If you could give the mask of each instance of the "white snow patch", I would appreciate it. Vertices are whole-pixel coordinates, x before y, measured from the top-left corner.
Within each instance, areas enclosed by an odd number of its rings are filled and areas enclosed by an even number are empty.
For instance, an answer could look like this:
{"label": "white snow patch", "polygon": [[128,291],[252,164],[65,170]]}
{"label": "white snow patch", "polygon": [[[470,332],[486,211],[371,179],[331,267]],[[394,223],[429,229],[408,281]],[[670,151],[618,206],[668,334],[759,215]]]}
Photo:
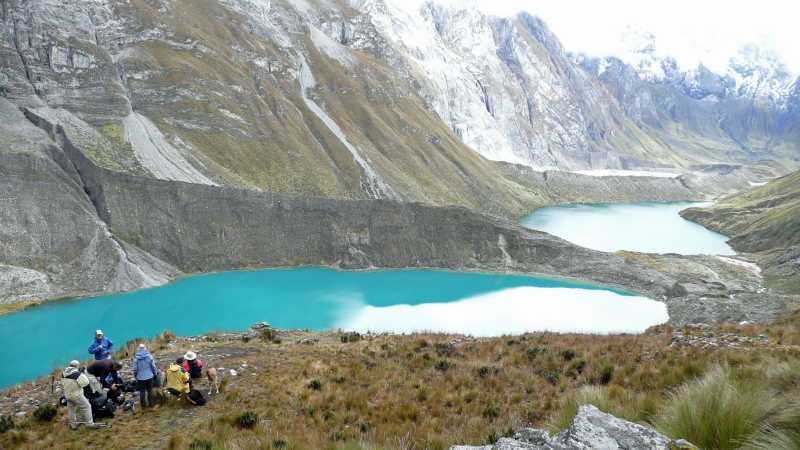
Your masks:
{"label": "white snow patch", "polygon": [[312,6],[305,0],[287,0],[290,5],[296,10],[300,13],[304,15],[308,15],[312,10]]}
{"label": "white snow patch", "polygon": [[763,186],[767,184],[767,182],[756,182],[748,181],[749,185],[753,187],[758,187]]}
{"label": "white snow patch", "polygon": [[[221,3],[236,12],[250,19],[251,24],[255,26],[258,33],[263,34],[280,47],[284,48],[288,48],[292,46],[292,40],[284,28],[278,24],[273,23],[271,19],[272,13],[272,7],[271,0],[221,0]],[[294,0],[297,6],[306,3],[302,0]]]}
{"label": "white snow patch", "polygon": [[753,263],[733,258],[721,256],[717,256],[718,259],[726,263],[744,268],[759,276],[761,275],[761,268],[757,265]]}
{"label": "white snow patch", "polygon": [[342,329],[364,332],[399,332],[406,333],[430,331],[481,336],[495,336],[540,331],[607,334],[614,333],[642,333],[649,327],[667,322],[669,318],[666,304],[642,297],[626,296],[607,290],[592,290],[573,288],[553,288],[519,287],[477,296],[454,302],[380,307],[368,305],[356,305],[337,326]]}
{"label": "white snow patch", "polygon": [[226,117],[240,122],[242,123],[246,123],[246,121],[240,116],[226,109],[222,108],[218,111]]}
{"label": "white snow patch", "polygon": [[189,163],[178,150],[169,143],[157,127],[146,117],[136,112],[133,112],[123,119],[126,142],[130,143],[139,162],[156,178],[211,185],[216,185]]}
{"label": "white snow patch", "polygon": [[601,177],[615,176],[644,177],[667,178],[676,178],[680,176],[680,173],[655,171],[635,170],[625,170],[603,169],[595,169],[591,170],[583,170],[571,171],[574,173],[590,176]]}
{"label": "white snow patch", "polygon": [[350,50],[346,47],[335,41],[320,30],[312,25],[309,25],[310,33],[310,38],[318,50],[330,58],[335,60],[346,67],[353,67],[356,63],[355,58],[350,54]]}
{"label": "white snow patch", "polygon": [[336,123],[318,104],[308,97],[307,90],[316,86],[316,82],[311,70],[302,55],[299,59],[300,68],[300,72],[298,77],[301,89],[301,95],[307,107],[318,117],[349,151],[356,162],[363,170],[366,178],[362,183],[362,189],[375,198],[399,198],[393,189],[384,182],[380,176],[371,166],[368,160],[363,157],[357,148],[348,141],[343,131]]}

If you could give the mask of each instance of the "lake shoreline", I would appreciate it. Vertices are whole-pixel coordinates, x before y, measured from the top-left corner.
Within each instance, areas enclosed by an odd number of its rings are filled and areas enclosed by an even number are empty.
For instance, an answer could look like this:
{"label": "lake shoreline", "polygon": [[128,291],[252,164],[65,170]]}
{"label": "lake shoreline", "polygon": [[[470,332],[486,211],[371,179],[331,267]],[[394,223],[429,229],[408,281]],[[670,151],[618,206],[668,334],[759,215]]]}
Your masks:
{"label": "lake shoreline", "polygon": [[508,270],[504,271],[479,268],[449,268],[420,266],[394,267],[348,268],[330,265],[285,265],[275,266],[259,265],[239,267],[226,270],[218,270],[189,273],[181,273],[170,277],[167,282],[156,286],[142,287],[129,290],[94,292],[71,295],[61,295],[33,300],[25,300],[0,304],[0,317],[11,314],[22,312],[29,309],[64,302],[80,300],[87,300],[105,296],[129,294],[146,291],[170,285],[185,279],[204,276],[229,273],[295,269],[326,269],[341,272],[351,272],[355,273],[370,272],[403,271],[425,270],[429,271],[522,277],[532,277],[556,281],[575,283],[589,287],[606,289],[627,295],[636,295],[645,296],[649,294],[637,292],[622,285],[595,282],[581,278]]}

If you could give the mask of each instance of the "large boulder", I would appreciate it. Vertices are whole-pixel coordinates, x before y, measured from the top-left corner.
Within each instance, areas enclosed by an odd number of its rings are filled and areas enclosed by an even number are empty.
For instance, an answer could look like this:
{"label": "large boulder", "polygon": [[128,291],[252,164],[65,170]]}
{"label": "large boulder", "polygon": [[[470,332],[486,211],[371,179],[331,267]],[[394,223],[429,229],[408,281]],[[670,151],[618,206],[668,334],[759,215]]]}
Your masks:
{"label": "large boulder", "polygon": [[675,441],[649,428],[623,420],[603,412],[591,405],[583,405],[579,410],[568,429],[553,436],[544,430],[534,429],[526,429],[516,434],[514,438],[503,438],[493,445],[481,446],[453,446],[450,450],[611,450],[634,449],[668,450],[677,449],[697,449],[693,445],[683,440]]}

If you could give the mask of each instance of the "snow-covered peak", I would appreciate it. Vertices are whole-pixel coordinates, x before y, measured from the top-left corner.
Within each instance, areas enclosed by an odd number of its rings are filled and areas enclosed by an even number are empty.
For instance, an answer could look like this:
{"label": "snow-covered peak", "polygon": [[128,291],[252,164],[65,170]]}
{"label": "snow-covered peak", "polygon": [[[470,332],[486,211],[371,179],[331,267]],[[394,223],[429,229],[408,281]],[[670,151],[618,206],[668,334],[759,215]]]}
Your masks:
{"label": "snow-covered peak", "polygon": [[618,57],[635,68],[643,79],[650,81],[662,81],[666,78],[667,74],[666,66],[670,67],[674,65],[675,61],[667,56],[659,53],[656,44],[656,37],[651,33],[637,28],[629,27],[626,33],[623,34],[622,43],[622,52],[618,55],[612,55]]}
{"label": "snow-covered peak", "polygon": [[789,95],[794,81],[788,69],[777,53],[773,50],[753,44],[749,44],[741,48],[736,56],[731,58],[728,73],[736,82],[737,92],[740,96],[750,98],[756,101],[778,104],[782,103]]}
{"label": "snow-covered peak", "polygon": [[620,61],[630,66],[642,80],[676,87],[692,98],[703,100],[717,100],[732,96],[749,99],[756,102],[779,106],[783,105],[790,92],[793,81],[792,75],[777,53],[765,46],[750,44],[743,46],[735,56],[730,59],[728,65],[714,71],[701,61],[694,66],[687,66],[660,49],[656,36],[645,30],[629,27],[621,38],[622,45],[616,54],[597,59],[581,53],[573,56],[575,62],[593,70],[596,76],[602,76],[606,69],[616,61]]}

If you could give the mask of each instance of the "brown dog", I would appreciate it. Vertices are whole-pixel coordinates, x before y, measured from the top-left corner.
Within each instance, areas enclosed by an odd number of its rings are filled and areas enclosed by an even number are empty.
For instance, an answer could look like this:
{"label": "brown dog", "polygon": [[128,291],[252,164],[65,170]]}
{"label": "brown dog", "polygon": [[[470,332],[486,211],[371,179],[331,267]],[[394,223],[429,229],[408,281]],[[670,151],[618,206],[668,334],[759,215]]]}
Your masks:
{"label": "brown dog", "polygon": [[210,367],[205,369],[206,375],[209,382],[209,388],[208,395],[212,395],[212,392],[219,394],[219,380],[216,368]]}

